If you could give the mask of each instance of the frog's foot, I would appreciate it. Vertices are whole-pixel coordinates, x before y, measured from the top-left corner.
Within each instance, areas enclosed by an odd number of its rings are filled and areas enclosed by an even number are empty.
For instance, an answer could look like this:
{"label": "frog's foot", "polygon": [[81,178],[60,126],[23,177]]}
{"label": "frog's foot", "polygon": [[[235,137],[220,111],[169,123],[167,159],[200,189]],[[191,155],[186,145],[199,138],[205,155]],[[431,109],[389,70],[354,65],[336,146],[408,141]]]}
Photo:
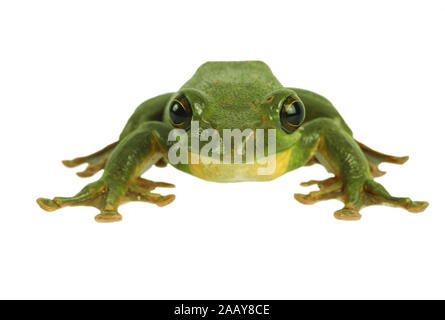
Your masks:
{"label": "frog's foot", "polygon": [[403,208],[410,212],[416,213],[425,210],[429,202],[417,201],[413,201],[409,198],[403,197],[394,197],[389,194],[382,185],[376,182],[370,178],[360,183],[353,183],[345,186],[342,180],[338,177],[334,177],[323,181],[311,181],[301,184],[305,186],[317,184],[321,190],[305,194],[295,194],[295,199],[304,204],[311,204],[322,200],[337,199],[343,201],[345,204],[344,208],[336,211],[334,215],[337,219],[346,220],[357,220],[361,218],[360,209],[367,206],[380,204]]}
{"label": "frog's foot", "polygon": [[141,178],[137,178],[134,183],[130,187],[127,193],[126,198],[127,201],[142,201],[152,203],[157,205],[161,207],[169,204],[175,200],[175,195],[171,194],[165,196],[155,193],[150,192],[157,187],[171,188],[176,187],[172,184],[163,182],[155,182],[145,179]]}
{"label": "frog's foot", "polygon": [[304,204],[312,204],[319,201],[324,200],[335,199],[339,197],[341,193],[342,186],[342,182],[338,177],[334,177],[324,180],[312,180],[305,182],[301,183],[302,186],[308,186],[317,184],[319,187],[319,191],[314,191],[307,194],[297,194],[299,193],[294,194],[294,198],[298,201]]}
{"label": "frog's foot", "polygon": [[429,203],[425,201],[413,201],[407,197],[394,197],[380,184],[371,179],[367,180],[364,186],[364,191],[369,196],[365,200],[369,201],[364,205],[382,204],[395,207],[400,207],[405,209],[410,212],[414,213],[418,213],[424,211],[428,207]]}
{"label": "frog's foot", "polygon": [[378,166],[383,162],[391,163],[396,164],[402,164],[406,162],[409,158],[408,156],[399,157],[385,154],[376,151],[361,143],[356,141],[360,147],[367,158],[371,174],[374,177],[378,177],[384,175],[386,172],[380,170]]}
{"label": "frog's foot", "polygon": [[89,184],[73,197],[56,197],[52,199],[40,198],[36,200],[41,208],[47,211],[53,211],[68,206],[91,206],[95,207],[101,211],[95,218],[97,222],[113,222],[122,220],[122,217],[117,210],[118,206],[130,201],[143,201],[153,203],[159,206],[163,206],[169,204],[175,199],[175,195],[169,195],[163,196],[159,194],[150,192],[157,187],[174,187],[174,185],[161,182],[153,182],[142,178],[138,178],[128,186],[121,183],[106,182],[101,179],[95,182]]}
{"label": "frog's foot", "polygon": [[61,208],[68,206],[92,206],[101,209],[104,205],[107,193],[107,186],[102,180],[98,180],[98,181],[91,183],[86,186],[78,193],[72,197],[56,197],[52,199],[42,198],[38,198],[37,202],[41,208],[47,211],[54,211]]}
{"label": "frog's foot", "polygon": [[88,164],[87,168],[83,171],[76,174],[80,177],[88,177],[92,176],[99,171],[103,169],[112,151],[118,142],[113,143],[107,146],[101,150],[94,153],[90,155],[76,158],[72,160],[63,160],[62,163],[66,166],[70,168],[86,163]]}

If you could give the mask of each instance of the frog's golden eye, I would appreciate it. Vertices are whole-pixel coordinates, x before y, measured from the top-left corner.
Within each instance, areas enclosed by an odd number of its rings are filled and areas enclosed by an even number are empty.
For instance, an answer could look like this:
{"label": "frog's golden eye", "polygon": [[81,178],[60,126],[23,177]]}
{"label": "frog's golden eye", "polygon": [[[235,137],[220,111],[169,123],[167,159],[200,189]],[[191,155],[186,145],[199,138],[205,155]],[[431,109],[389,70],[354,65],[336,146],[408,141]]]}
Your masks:
{"label": "frog's golden eye", "polygon": [[283,104],[280,112],[280,116],[281,124],[285,132],[290,133],[294,132],[303,123],[305,116],[305,108],[302,102],[293,96],[290,96],[285,100]]}
{"label": "frog's golden eye", "polygon": [[169,108],[169,113],[170,119],[174,127],[188,129],[192,116],[192,110],[189,102],[185,96],[181,95],[173,100]]}

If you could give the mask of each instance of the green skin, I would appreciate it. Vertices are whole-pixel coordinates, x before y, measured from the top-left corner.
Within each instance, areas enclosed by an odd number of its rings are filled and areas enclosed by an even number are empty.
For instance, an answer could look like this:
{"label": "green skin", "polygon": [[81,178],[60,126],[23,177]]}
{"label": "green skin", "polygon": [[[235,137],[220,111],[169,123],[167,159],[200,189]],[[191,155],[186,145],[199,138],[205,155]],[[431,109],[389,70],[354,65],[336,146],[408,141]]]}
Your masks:
{"label": "green skin", "polygon": [[[86,170],[77,174],[82,177],[89,177],[104,168],[103,177],[89,184],[73,197],[40,198],[36,201],[44,210],[51,211],[67,206],[83,205],[97,207],[101,212],[94,218],[99,222],[120,221],[122,217],[117,210],[119,205],[129,201],[145,201],[162,206],[174,201],[174,195],[163,196],[152,192],[156,187],[173,187],[172,184],[150,181],[140,177],[151,165],[164,166],[168,163],[168,150],[172,143],[167,137],[173,127],[169,115],[169,107],[173,100],[182,94],[187,98],[193,111],[193,120],[198,120],[201,128],[214,128],[220,132],[224,129],[276,129],[276,154],[291,153],[284,164],[284,173],[306,165],[319,163],[336,176],[323,181],[308,181],[301,185],[318,185],[320,190],[306,194],[294,194],[297,200],[306,204],[328,199],[338,199],[344,202],[344,207],[333,214],[339,219],[356,220],[361,217],[359,210],[365,206],[380,204],[402,207],[411,212],[421,212],[428,206],[428,202],[414,201],[408,198],[393,197],[373,178],[385,174],[377,168],[381,162],[404,163],[409,157],[395,157],[377,152],[354,140],[351,131],[335,108],[327,99],[310,91],[282,86],[265,63],[258,61],[237,62],[207,62],[198,69],[195,74],[178,92],[164,94],[148,100],[140,105],[128,121],[120,136],[118,141],[91,155],[62,162],[70,168],[84,163],[88,164]],[[298,98],[304,105],[306,112],[305,120],[295,132],[289,134],[283,130],[280,120],[280,109],[283,102],[290,94]],[[180,170],[194,174],[189,164],[173,165]],[[226,181],[231,179],[229,170]],[[257,180],[249,176],[248,180]]]}

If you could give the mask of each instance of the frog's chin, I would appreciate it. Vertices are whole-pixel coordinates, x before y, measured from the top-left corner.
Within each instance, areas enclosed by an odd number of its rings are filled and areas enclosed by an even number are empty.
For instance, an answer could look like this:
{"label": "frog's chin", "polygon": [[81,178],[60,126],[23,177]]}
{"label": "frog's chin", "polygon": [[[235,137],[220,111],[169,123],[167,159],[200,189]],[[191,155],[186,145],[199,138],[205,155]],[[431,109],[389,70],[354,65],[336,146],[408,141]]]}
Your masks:
{"label": "frog's chin", "polygon": [[191,174],[200,178],[211,181],[222,182],[255,181],[265,181],[272,180],[280,176],[286,172],[291,153],[289,149],[288,151],[283,152],[262,158],[254,161],[237,163],[235,162],[226,162],[208,157],[202,156],[189,152],[189,161],[188,165]]}

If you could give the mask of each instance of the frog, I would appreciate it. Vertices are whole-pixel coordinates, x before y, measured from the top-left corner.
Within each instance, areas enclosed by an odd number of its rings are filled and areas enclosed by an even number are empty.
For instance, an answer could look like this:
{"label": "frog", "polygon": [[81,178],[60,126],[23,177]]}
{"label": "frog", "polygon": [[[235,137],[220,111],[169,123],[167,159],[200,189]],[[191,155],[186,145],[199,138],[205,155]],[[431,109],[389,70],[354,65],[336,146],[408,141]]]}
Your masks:
{"label": "frog", "polygon": [[[153,191],[157,188],[171,188],[175,186],[171,183],[151,181],[141,176],[152,167],[164,167],[168,165],[199,178],[213,182],[270,181],[296,169],[316,164],[322,165],[332,176],[325,179],[302,182],[301,186],[318,186],[317,190],[306,194],[294,193],[294,199],[303,204],[311,204],[324,200],[336,199],[342,201],[344,206],[334,212],[334,217],[341,220],[360,220],[362,208],[373,205],[386,205],[403,208],[410,212],[417,213],[427,209],[427,201],[414,201],[407,197],[395,197],[374,179],[386,173],[379,168],[380,163],[404,164],[409,156],[393,156],[376,151],[355,139],[351,130],[332,103],[324,97],[309,90],[283,86],[274,75],[268,65],[261,61],[210,61],[201,65],[194,74],[178,91],[162,94],[149,99],[138,106],[125,125],[117,141],[90,155],[62,161],[65,166],[72,168],[86,163],[86,168],[76,174],[81,177],[90,177],[103,170],[102,175],[98,180],[88,184],[72,197],[37,198],[37,203],[43,210],[52,211],[69,206],[94,206],[100,211],[95,217],[96,222],[113,222],[122,220],[122,215],[118,211],[118,206],[131,201],[143,201],[162,207],[175,200],[175,194],[162,195]],[[196,159],[205,139],[198,141],[198,149],[185,145],[186,161],[172,161],[171,148],[179,141],[170,138],[172,133],[179,130],[187,142],[204,133],[208,128],[220,134],[227,130],[273,130],[274,148],[268,148],[267,153],[235,163],[212,161],[204,157]],[[275,163],[267,173],[260,172],[260,168],[271,163],[271,158]],[[190,130],[194,123],[200,124],[199,130]],[[253,140],[259,139],[254,131]],[[216,141],[223,143],[221,135]],[[225,150],[231,152],[230,146]]]}

